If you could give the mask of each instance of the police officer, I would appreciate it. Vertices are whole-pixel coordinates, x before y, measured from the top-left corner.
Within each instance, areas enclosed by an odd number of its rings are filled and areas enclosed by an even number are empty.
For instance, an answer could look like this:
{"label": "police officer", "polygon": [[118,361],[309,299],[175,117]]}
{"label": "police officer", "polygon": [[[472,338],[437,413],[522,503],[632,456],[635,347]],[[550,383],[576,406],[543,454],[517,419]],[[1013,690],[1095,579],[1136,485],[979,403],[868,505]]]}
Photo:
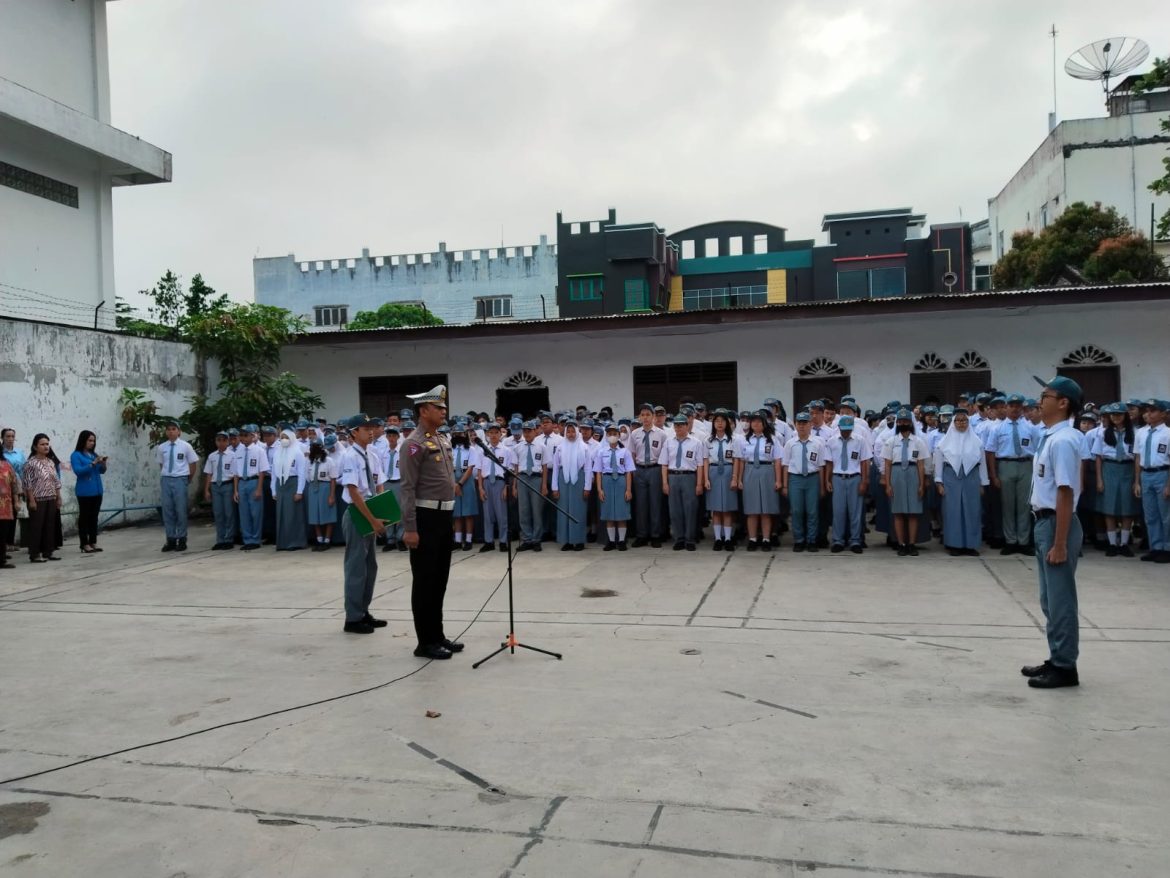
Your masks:
{"label": "police officer", "polygon": [[412,574],[412,609],[418,644],[414,651],[415,656],[443,660],[463,649],[463,644],[448,640],[443,631],[443,604],[449,576],[453,542],[454,476],[452,452],[448,440],[438,432],[447,415],[447,390],[443,384],[428,391],[408,397],[414,401],[418,426],[405,438],[399,466],[402,481],[399,490],[404,542],[409,549]]}

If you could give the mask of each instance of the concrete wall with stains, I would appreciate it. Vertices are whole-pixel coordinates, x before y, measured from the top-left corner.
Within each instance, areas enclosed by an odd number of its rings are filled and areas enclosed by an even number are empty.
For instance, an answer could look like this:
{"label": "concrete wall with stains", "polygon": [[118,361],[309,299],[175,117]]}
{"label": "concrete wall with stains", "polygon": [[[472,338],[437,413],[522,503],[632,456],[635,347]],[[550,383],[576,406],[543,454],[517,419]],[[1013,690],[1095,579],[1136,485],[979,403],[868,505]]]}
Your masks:
{"label": "concrete wall with stains", "polygon": [[[99,452],[109,455],[108,471],[104,479],[104,508],[157,503],[159,494],[157,472],[147,435],[122,426],[118,398],[123,388],[142,389],[165,413],[179,413],[188,407],[188,399],[201,389],[200,362],[187,345],[59,325],[0,319],[0,426],[16,429],[16,445],[27,453],[33,436],[40,431],[49,435],[54,449],[66,468],[81,429],[90,429],[97,434]],[[62,472],[62,497],[67,531],[75,526],[76,502],[72,472]],[[131,521],[151,516],[149,512],[128,513]]]}

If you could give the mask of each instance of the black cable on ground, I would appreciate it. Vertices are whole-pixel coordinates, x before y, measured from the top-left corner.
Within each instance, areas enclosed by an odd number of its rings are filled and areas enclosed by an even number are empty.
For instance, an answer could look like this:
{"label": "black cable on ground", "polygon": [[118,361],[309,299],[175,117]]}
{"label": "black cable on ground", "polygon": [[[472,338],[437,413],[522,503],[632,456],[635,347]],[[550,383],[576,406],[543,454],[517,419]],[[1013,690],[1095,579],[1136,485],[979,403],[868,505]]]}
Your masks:
{"label": "black cable on ground", "polygon": [[[20,776],[0,780],[0,786],[31,779],[90,763],[161,745],[175,742],[231,727],[237,726],[358,696],[383,689],[417,674],[435,660],[429,659],[418,667],[405,674],[385,682],[361,689],[236,720],[226,722],[167,738],[136,745],[101,754]],[[488,604],[506,581],[506,572],[464,629],[456,636],[456,640],[462,637],[478,620]]]}

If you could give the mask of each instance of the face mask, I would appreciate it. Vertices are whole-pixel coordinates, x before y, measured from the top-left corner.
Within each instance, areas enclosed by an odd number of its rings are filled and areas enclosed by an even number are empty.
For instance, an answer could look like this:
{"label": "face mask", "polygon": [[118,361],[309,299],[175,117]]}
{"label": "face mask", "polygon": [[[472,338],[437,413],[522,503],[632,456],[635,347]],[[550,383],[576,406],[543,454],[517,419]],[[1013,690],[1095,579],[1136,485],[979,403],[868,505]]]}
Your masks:
{"label": "face mask", "polygon": [[619,442],[619,437],[616,435],[607,435],[607,441],[611,446],[615,446]]}
{"label": "face mask", "polygon": [[281,437],[280,442],[281,446],[286,448],[291,446],[291,440],[287,437]]}

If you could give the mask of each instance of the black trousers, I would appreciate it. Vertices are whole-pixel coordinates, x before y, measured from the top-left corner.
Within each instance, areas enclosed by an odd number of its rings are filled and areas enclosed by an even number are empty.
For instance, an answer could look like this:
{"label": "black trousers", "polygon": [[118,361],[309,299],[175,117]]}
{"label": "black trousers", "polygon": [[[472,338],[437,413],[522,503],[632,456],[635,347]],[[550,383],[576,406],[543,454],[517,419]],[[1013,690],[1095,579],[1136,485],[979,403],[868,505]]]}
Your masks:
{"label": "black trousers", "polygon": [[59,545],[56,540],[57,534],[56,530],[59,517],[57,502],[55,498],[36,500],[36,508],[29,510],[27,541],[30,558],[39,557],[49,557]]}
{"label": "black trousers", "polygon": [[78,497],[78,536],[82,547],[96,544],[98,528],[98,521],[100,509],[102,502],[102,495]]}
{"label": "black trousers", "polygon": [[453,512],[418,508],[416,512],[416,523],[419,540],[418,547],[410,551],[410,564],[413,578],[411,600],[414,623],[419,646],[439,644],[445,639],[443,624],[443,605],[449,577],[453,544]]}
{"label": "black trousers", "polygon": [[15,519],[11,520],[0,520],[0,565],[7,563],[8,556],[7,551],[15,535]]}

